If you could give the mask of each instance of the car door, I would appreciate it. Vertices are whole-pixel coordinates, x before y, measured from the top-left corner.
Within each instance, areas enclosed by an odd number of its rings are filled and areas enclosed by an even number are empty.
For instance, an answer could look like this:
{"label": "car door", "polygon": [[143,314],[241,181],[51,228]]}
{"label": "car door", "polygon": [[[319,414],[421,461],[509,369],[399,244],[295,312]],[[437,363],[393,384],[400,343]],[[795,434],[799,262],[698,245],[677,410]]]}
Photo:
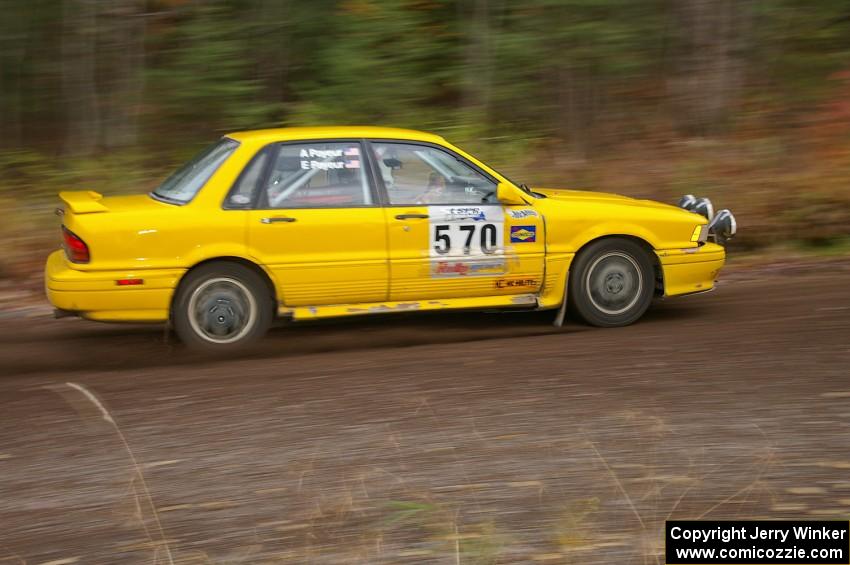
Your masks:
{"label": "car door", "polygon": [[280,296],[284,306],[305,306],[386,301],[388,294],[387,235],[385,219],[362,156],[363,146],[358,140],[319,140],[280,143],[269,147],[255,158],[267,161],[262,164],[258,192],[250,197],[255,207],[248,212],[247,240],[251,251],[274,275]]}
{"label": "car door", "polygon": [[395,301],[494,296],[498,295],[537,293],[542,287],[545,244],[544,223],[532,206],[502,206],[496,199],[497,180],[449,149],[430,144],[395,140],[370,140],[368,148],[385,201],[387,218],[390,274],[390,300]]}

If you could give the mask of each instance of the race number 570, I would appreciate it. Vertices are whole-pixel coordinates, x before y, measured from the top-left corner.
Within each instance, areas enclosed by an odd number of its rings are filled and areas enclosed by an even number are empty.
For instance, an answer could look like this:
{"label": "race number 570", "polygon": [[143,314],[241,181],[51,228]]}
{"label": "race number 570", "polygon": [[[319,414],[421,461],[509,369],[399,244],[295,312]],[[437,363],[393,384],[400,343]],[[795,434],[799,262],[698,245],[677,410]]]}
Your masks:
{"label": "race number 570", "polygon": [[433,251],[439,255],[465,255],[492,254],[496,252],[499,247],[499,229],[495,224],[489,223],[473,224],[437,224],[433,226]]}

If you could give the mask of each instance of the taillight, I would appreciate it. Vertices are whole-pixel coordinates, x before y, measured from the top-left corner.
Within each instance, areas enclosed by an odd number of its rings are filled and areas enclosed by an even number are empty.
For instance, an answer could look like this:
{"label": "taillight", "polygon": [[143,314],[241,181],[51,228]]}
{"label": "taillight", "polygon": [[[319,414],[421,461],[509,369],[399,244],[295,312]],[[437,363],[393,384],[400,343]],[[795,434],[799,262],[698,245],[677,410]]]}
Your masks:
{"label": "taillight", "polygon": [[69,230],[63,225],[62,230],[64,242],[64,247],[67,258],[74,263],[88,263],[90,260],[89,248],[85,242],[75,234]]}

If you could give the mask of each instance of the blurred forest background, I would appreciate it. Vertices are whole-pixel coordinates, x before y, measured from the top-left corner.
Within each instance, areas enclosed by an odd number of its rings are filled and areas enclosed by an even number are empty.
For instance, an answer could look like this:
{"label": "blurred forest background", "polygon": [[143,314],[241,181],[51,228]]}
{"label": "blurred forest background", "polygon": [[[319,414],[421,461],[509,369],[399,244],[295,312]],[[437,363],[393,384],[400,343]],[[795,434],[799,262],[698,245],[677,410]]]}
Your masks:
{"label": "blurred forest background", "polygon": [[397,0],[0,0],[0,236],[15,243],[0,260],[0,278],[37,277],[45,254],[58,245],[57,221],[51,215],[58,190],[90,189],[109,194],[149,190],[190,154],[229,130],[292,125],[369,124],[410,127],[439,133],[529,185],[596,189],[674,202],[684,192],[710,196],[717,206],[733,208],[741,225],[737,248],[759,250],[777,244],[846,248],[850,215],[850,4],[847,0]]}

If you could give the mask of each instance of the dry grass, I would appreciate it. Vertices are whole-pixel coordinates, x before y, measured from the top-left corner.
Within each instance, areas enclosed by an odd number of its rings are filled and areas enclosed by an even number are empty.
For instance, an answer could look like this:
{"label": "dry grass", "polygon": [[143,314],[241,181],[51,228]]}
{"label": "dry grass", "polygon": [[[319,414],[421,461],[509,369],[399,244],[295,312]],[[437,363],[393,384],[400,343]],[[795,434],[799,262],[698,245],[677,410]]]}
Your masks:
{"label": "dry grass", "polygon": [[[136,516],[152,548],[154,565],[162,562],[174,565],[171,547],[160,520],[159,512],[145,478],[144,472],[123,432],[110,411],[96,395],[83,385],[67,381],[64,386],[74,392],[70,393],[63,387],[57,386],[52,389],[63,395],[78,411],[82,418],[100,420],[108,424],[119,440],[133,471],[129,487],[132,492],[136,510]],[[154,530],[148,527],[148,519],[153,523]]]}

